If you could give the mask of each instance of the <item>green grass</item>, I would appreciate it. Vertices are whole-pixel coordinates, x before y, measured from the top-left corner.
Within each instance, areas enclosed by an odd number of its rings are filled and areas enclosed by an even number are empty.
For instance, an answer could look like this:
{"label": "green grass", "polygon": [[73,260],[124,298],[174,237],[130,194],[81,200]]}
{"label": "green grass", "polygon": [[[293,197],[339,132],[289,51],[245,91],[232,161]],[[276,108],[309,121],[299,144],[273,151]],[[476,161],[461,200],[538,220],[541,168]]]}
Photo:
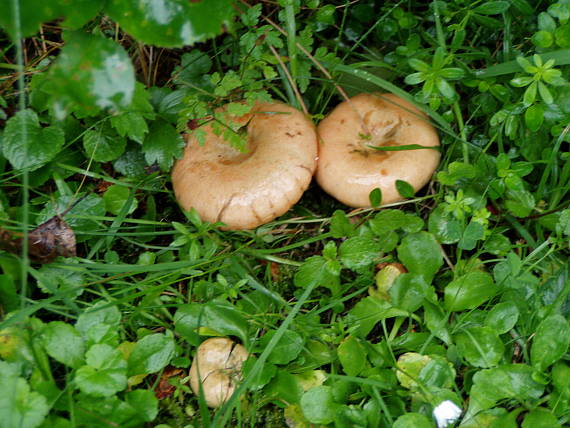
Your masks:
{"label": "green grass", "polygon": [[[45,8],[13,0],[0,21],[0,358],[0,428],[265,426],[436,427],[441,404],[456,407],[455,419],[439,426],[484,427],[558,427],[570,424],[570,324],[569,204],[570,176],[570,3],[566,1],[376,1],[176,2],[179,13],[171,15],[124,0],[76,10],[60,0]],[[380,208],[349,209],[312,184],[298,203],[285,215],[252,231],[224,231],[177,207],[169,174],[185,143],[179,135],[211,119],[214,109],[228,102],[272,98],[306,110],[316,123],[347,97],[362,92],[393,92],[426,112],[442,139],[442,161],[431,183],[412,197]],[[199,344],[211,336],[227,336],[247,347],[250,356],[236,382],[236,391],[220,408],[212,409],[189,387],[189,370]],[[77,240],[77,255],[36,263],[27,237],[38,225],[69,209],[63,218]],[[220,129],[235,146],[242,144],[240,135],[221,123]],[[394,265],[405,268],[405,274],[394,274]]]}

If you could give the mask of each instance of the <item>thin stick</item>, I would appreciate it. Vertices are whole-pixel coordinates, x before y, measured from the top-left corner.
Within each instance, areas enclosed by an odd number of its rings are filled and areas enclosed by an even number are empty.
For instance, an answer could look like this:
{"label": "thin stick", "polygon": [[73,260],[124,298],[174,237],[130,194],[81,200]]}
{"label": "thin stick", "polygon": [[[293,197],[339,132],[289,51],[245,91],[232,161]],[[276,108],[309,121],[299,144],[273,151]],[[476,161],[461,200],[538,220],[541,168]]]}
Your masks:
{"label": "thin stick", "polygon": [[300,104],[304,113],[307,115],[310,115],[296,84],[286,66],[282,60],[279,54],[273,46],[268,45],[271,51],[279,63],[290,84],[291,85],[296,97]]}

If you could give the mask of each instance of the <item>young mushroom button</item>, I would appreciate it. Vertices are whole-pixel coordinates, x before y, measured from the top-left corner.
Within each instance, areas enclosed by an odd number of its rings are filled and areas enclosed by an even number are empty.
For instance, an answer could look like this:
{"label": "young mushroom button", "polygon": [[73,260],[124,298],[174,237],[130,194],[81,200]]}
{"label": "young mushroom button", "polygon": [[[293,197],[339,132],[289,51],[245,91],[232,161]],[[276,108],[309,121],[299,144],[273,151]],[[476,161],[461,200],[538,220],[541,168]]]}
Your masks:
{"label": "young mushroom button", "polygon": [[392,203],[402,199],[395,186],[397,180],[407,181],[417,191],[429,181],[439,162],[440,154],[438,150],[428,149],[393,151],[378,151],[373,146],[380,147],[410,145],[414,144],[432,147],[440,145],[437,133],[424,114],[408,102],[392,94],[360,94],[337,106],[318,126],[319,142],[319,161],[316,174],[316,180],[325,191],[343,203],[353,207],[370,207],[369,193],[377,187],[382,191],[382,204]]}
{"label": "young mushroom button", "polygon": [[302,113],[286,104],[276,103],[257,103],[248,114],[240,117],[232,117],[230,122],[247,126],[247,149],[244,153],[235,149],[219,135],[214,134],[211,124],[202,127],[206,133],[205,145],[200,145],[192,135],[186,135],[187,145],[182,159],[178,160],[173,168],[172,179],[175,195],[180,205],[187,210],[194,208],[203,220],[211,222],[224,222],[227,229],[251,229],[268,222],[283,214],[297,202],[309,185],[316,167],[317,141],[314,124]]}

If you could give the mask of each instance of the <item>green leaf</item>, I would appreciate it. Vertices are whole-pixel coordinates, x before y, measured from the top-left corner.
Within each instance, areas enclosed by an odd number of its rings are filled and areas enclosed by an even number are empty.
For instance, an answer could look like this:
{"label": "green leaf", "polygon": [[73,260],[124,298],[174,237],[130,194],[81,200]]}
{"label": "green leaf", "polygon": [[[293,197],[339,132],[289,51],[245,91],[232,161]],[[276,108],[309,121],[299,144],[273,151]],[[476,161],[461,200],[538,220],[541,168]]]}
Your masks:
{"label": "green leaf", "polygon": [[417,215],[406,213],[401,210],[393,209],[383,209],[372,219],[369,222],[370,227],[375,234],[380,238],[386,235],[388,232],[400,229],[404,231],[404,232],[413,233],[421,231],[424,225],[423,221]]}
{"label": "green leaf", "polygon": [[330,232],[334,238],[340,238],[349,237],[354,234],[355,228],[348,217],[344,211],[340,210],[336,210],[333,214],[330,221]]}
{"label": "green leaf", "polygon": [[[556,44],[561,47],[564,48],[570,48],[570,23],[566,23],[568,24],[562,25],[556,29],[554,34],[555,36]],[[560,65],[562,64],[557,64]]]}
{"label": "green leaf", "polygon": [[155,373],[164,368],[170,361],[174,355],[175,345],[174,341],[171,335],[156,333],[144,337],[137,342],[128,358],[128,373],[129,377],[135,375]]}
{"label": "green leaf", "polygon": [[356,270],[367,267],[376,261],[380,256],[380,245],[375,240],[365,237],[352,237],[342,243],[339,248],[340,261],[349,269]]}
{"label": "green leaf", "polygon": [[405,414],[398,417],[392,426],[394,428],[433,428],[434,426],[433,422],[428,419],[425,415],[418,413],[411,412]]}
{"label": "green leaf", "polygon": [[42,90],[52,95],[52,108],[58,119],[62,119],[71,111],[77,111],[86,116],[98,114],[101,109],[119,110],[130,105],[135,89],[135,78],[133,66],[127,52],[119,45],[108,39],[83,32],[65,33],[65,44],[49,72],[49,78]]}
{"label": "green leaf", "polygon": [[31,391],[28,382],[23,378],[18,376],[20,370],[16,364],[12,365],[4,361],[0,360],[0,426],[8,428],[36,428],[43,422],[50,409],[46,399],[43,395],[35,391]]}
{"label": "green leaf", "polygon": [[471,327],[464,329],[454,336],[454,340],[457,346],[459,354],[472,365],[476,367],[489,368],[495,366],[499,363],[503,356],[505,349],[504,345],[496,331],[489,327]]}
{"label": "green leaf", "polygon": [[86,352],[86,364],[78,369],[75,376],[75,382],[81,391],[87,394],[97,397],[104,397],[113,395],[117,392],[121,391],[127,387],[127,363],[123,358],[122,352],[106,344],[95,344]]}
{"label": "green leaf", "polygon": [[15,169],[29,168],[29,170],[34,170],[39,168],[55,158],[62,148],[65,142],[63,130],[57,126],[41,127],[36,113],[30,109],[26,109],[18,112],[6,122],[6,126],[3,133],[1,146],[3,154],[10,162]]}
{"label": "green leaf", "polygon": [[458,244],[458,247],[464,250],[472,250],[476,247],[477,241],[482,240],[485,235],[485,228],[481,223],[471,220],[465,229],[461,238]]}
{"label": "green leaf", "polygon": [[142,144],[145,136],[148,132],[148,127],[143,114],[136,112],[126,112],[112,117],[110,120],[111,125],[121,137],[128,137],[137,143]]}
{"label": "green leaf", "polygon": [[558,428],[563,426],[559,422],[557,417],[550,410],[543,407],[539,407],[530,411],[525,417],[522,423],[521,428]]}
{"label": "green leaf", "polygon": [[109,304],[103,301],[94,305],[88,310],[82,313],[78,318],[75,327],[89,343],[107,343],[113,345],[118,344],[118,329],[120,325],[121,318],[121,314],[117,307]]}
{"label": "green leaf", "polygon": [[554,99],[550,91],[546,85],[542,82],[538,82],[538,87],[539,93],[543,101],[547,104],[552,104],[554,100]]}
{"label": "green leaf", "polygon": [[439,91],[446,99],[451,100],[455,99],[457,95],[452,85],[448,83],[445,79],[441,78],[437,78],[435,82],[437,87]]}
{"label": "green leaf", "polygon": [[173,126],[162,120],[158,119],[152,123],[148,134],[144,140],[143,145],[143,151],[146,160],[149,165],[158,164],[163,171],[168,171],[172,167],[174,158],[181,158],[185,144],[183,139]]}
{"label": "green leaf", "polygon": [[225,27],[229,27],[235,12],[231,0],[186,1],[182,0],[155,0],[149,1],[127,0],[110,0],[105,9],[108,15],[114,20],[128,33],[135,38],[147,44],[165,47],[181,47],[194,44],[219,35]]}
{"label": "green leaf", "polygon": [[406,311],[413,312],[417,310],[422,304],[426,295],[429,285],[426,281],[423,275],[411,273],[405,273],[398,276],[389,290],[389,294],[392,300],[393,305],[398,308]]}
{"label": "green leaf", "polygon": [[99,162],[106,162],[114,160],[123,154],[126,146],[126,140],[118,136],[113,130],[107,122],[101,126],[97,126],[92,129],[86,131],[83,137],[83,145],[86,152],[87,156]]}
{"label": "green leaf", "polygon": [[405,181],[401,180],[396,180],[395,185],[398,192],[402,197],[406,198],[410,198],[414,197],[415,191],[412,185]]}
{"label": "green leaf", "polygon": [[502,365],[498,368],[481,370],[473,375],[473,383],[470,392],[470,398],[468,410],[463,419],[467,420],[483,410],[493,407],[499,400],[506,399],[515,399],[523,402],[530,399],[537,399],[542,396],[544,389],[544,385],[536,382],[533,378],[534,371],[531,367],[524,364],[512,364],[508,365]]}
{"label": "green leaf", "polygon": [[137,200],[133,197],[131,197],[131,191],[129,188],[122,185],[115,184],[110,186],[104,193],[103,198],[107,211],[118,216],[122,211],[126,203],[129,204],[126,214],[132,213],[137,207]]}
{"label": "green leaf", "polygon": [[514,215],[518,217],[526,217],[530,215],[535,206],[535,200],[533,194],[528,191],[524,190],[508,190],[507,195],[508,199],[505,202],[505,207]]}
{"label": "green leaf", "polygon": [[320,286],[328,288],[335,294],[338,290],[339,286],[339,269],[331,269],[330,264],[326,259],[320,256],[312,256],[305,260],[305,261],[299,268],[294,277],[294,283],[297,287],[306,288],[313,286]]}
{"label": "green leaf", "polygon": [[527,88],[524,93],[523,98],[523,100],[524,104],[530,106],[535,102],[537,93],[538,85],[537,81],[533,81]]}
{"label": "green leaf", "polygon": [[340,362],[345,373],[350,376],[358,376],[363,371],[366,366],[367,361],[366,358],[366,350],[355,337],[349,336],[341,342],[337,350],[337,354]]}
{"label": "green leaf", "polygon": [[409,58],[408,62],[411,68],[417,71],[422,72],[429,72],[431,68],[427,63],[423,61],[416,58]]}
{"label": "green leaf", "polygon": [[154,420],[158,414],[158,401],[153,391],[149,390],[136,389],[128,392],[125,395],[126,402],[136,411],[136,415],[146,422],[150,422]]}
{"label": "green leaf", "polygon": [[359,301],[349,312],[347,316],[348,325],[350,325],[352,333],[356,336],[361,338],[365,338],[378,322],[384,319],[397,316],[409,316],[408,312],[394,308],[388,301],[375,297],[369,296]]}
{"label": "green leaf", "polygon": [[85,349],[83,340],[79,332],[73,326],[61,321],[53,321],[46,326],[43,332],[43,339],[44,347],[49,355],[57,361],[73,368],[77,368],[84,363],[84,357]]}
{"label": "green leaf", "polygon": [[561,315],[557,314],[548,317],[541,322],[538,327],[534,336],[531,351],[531,359],[532,365],[536,367],[538,371],[543,371],[565,355],[570,344],[570,327],[567,320]]}
{"label": "green leaf", "polygon": [[479,271],[472,271],[455,279],[447,285],[444,291],[444,305],[447,310],[452,311],[459,311],[469,309],[474,309],[495,295],[498,290],[491,275],[485,272]]}
{"label": "green leaf", "polygon": [[369,196],[369,200],[372,207],[379,207],[382,201],[382,192],[380,188],[375,188],[370,192]]}
{"label": "green leaf", "polygon": [[443,203],[437,206],[431,213],[429,218],[428,225],[429,232],[435,235],[439,242],[443,244],[450,244],[457,243],[463,235],[463,223],[455,217],[452,212],[448,211],[446,208],[447,204]]}
{"label": "green leaf", "polygon": [[[268,356],[268,361],[274,364],[287,364],[297,358],[303,347],[305,341],[300,334],[292,330],[286,330],[276,345]],[[269,330],[261,339],[260,345],[264,348],[268,345],[270,340],[275,334],[277,330]]]}
{"label": "green leaf", "polygon": [[516,305],[509,302],[503,302],[495,305],[487,314],[485,320],[485,325],[494,329],[497,333],[502,334],[509,332],[517,323],[519,316],[519,311]]}
{"label": "green leaf", "polygon": [[199,332],[200,327],[206,327],[211,330],[220,335],[233,335],[239,337],[246,346],[249,344],[249,324],[247,320],[240,311],[230,304],[216,301],[212,301],[204,304],[193,303],[186,305],[181,305],[174,316],[175,331],[191,344],[197,346],[201,342]]}
{"label": "green leaf", "polygon": [[304,393],[300,401],[301,408],[305,417],[312,423],[319,424],[328,424],[334,421],[336,411],[339,405],[334,402],[333,396],[332,387],[328,386],[318,386],[311,389]]}
{"label": "green leaf", "polygon": [[416,72],[418,73],[413,73],[406,76],[405,79],[405,83],[409,85],[415,85],[423,82],[426,80],[425,73],[421,72]]}
{"label": "green leaf", "polygon": [[480,5],[473,9],[473,12],[476,13],[486,15],[492,15],[499,14],[503,13],[509,9],[510,5],[509,1],[489,1]]}
{"label": "green leaf", "polygon": [[411,234],[404,238],[398,248],[398,257],[406,267],[410,273],[415,273],[423,275],[427,283],[429,284],[443,263],[443,258],[440,247],[434,236],[430,233],[423,231],[422,232]]}
{"label": "green leaf", "polygon": [[[76,232],[87,232],[99,229],[100,225],[97,221],[87,218],[90,216],[105,216],[105,208],[103,199],[94,194],[89,194],[76,204],[77,198],[72,196],[61,196],[54,201],[49,201],[38,215],[36,223],[40,224],[48,220],[54,216],[59,215],[69,208],[73,203],[73,206],[67,214],[65,218],[66,223]],[[83,235],[76,235],[77,242],[80,242],[90,237],[87,233]],[[77,195],[78,198],[83,195]]]}

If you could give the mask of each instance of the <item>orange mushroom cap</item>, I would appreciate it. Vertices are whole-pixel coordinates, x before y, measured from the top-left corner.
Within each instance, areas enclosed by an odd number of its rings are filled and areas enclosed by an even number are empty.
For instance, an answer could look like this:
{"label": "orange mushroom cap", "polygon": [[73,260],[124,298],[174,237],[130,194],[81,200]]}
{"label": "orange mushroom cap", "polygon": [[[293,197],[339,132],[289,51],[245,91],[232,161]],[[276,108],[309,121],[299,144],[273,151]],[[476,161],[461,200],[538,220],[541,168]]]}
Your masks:
{"label": "orange mushroom cap", "polygon": [[172,172],[172,179],[175,195],[180,205],[187,210],[194,208],[203,220],[211,222],[224,222],[227,229],[251,229],[268,222],[283,214],[298,201],[309,185],[316,167],[317,139],[314,125],[302,112],[282,103],[267,103],[257,102],[249,113],[240,117],[232,117],[230,122],[247,125],[247,152],[241,152],[232,147],[221,135],[216,135],[210,124],[204,126],[207,141],[201,146],[193,135],[186,135],[187,144],[182,158],[176,162]]}
{"label": "orange mushroom cap", "polygon": [[425,149],[394,151],[379,151],[370,146],[384,147],[416,144],[431,147],[439,146],[439,137],[425,115],[410,103],[392,94],[360,94],[340,104],[318,125],[319,143],[319,160],[315,179],[325,191],[343,203],[353,207],[370,207],[369,193],[377,187],[382,191],[382,204],[392,203],[402,199],[396,188],[396,180],[407,181],[417,191],[429,181],[438,165],[440,157],[439,150]]}

